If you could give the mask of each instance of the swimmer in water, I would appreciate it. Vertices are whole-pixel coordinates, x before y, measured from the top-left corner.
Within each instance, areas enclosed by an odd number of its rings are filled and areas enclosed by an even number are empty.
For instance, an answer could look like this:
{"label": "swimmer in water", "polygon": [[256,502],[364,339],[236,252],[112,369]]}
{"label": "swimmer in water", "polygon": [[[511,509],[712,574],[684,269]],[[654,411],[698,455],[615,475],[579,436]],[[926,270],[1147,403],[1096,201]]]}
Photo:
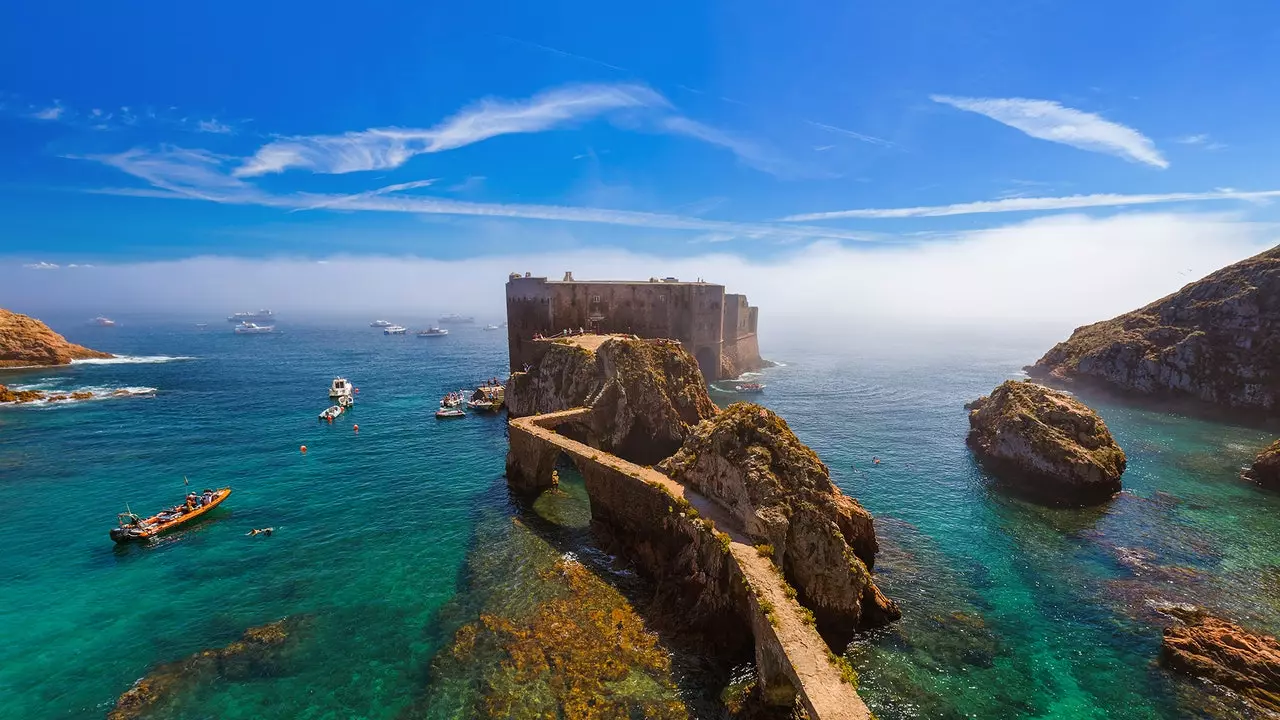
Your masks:
{"label": "swimmer in water", "polygon": [[269,536],[274,532],[274,528],[268,527],[269,528],[257,529],[253,529],[245,535],[249,536],[255,536],[261,534]]}
{"label": "swimmer in water", "polygon": [[873,464],[878,465],[879,465],[881,461],[878,457],[873,457]]}

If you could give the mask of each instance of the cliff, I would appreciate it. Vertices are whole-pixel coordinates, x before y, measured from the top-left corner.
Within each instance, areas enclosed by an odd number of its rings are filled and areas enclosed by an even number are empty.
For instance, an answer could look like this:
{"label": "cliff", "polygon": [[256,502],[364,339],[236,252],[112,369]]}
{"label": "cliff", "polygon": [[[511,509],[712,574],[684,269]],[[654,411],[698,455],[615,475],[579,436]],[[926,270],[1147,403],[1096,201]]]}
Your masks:
{"label": "cliff", "polygon": [[1268,488],[1280,490],[1280,440],[1277,440],[1257,455],[1251,467],[1241,475],[1245,478]]}
{"label": "cliff", "polygon": [[966,442],[981,462],[1004,483],[1036,499],[1053,504],[1082,505],[1102,502],[1121,490],[1120,478],[1125,468],[1126,458],[1100,417],[1090,409],[1065,393],[1047,388],[1030,381],[1006,381],[988,396],[971,403],[969,418],[971,429]]}
{"label": "cliff", "polygon": [[748,403],[736,403],[697,427],[678,452],[657,467],[674,480],[688,484],[730,511],[746,532],[761,541],[760,551],[771,556],[797,591],[800,601],[814,612],[823,629],[842,634],[857,628],[881,625],[900,616],[897,606],[880,593],[870,574],[878,548],[871,515],[831,483],[828,470],[815,453],[797,439],[783,419],[764,408]]}
{"label": "cliff", "polygon": [[1166,667],[1208,680],[1235,691],[1268,713],[1280,713],[1280,643],[1273,637],[1251,633],[1237,625],[1211,616],[1199,608],[1164,608],[1165,612],[1182,621],[1164,630],[1161,660]]}
{"label": "cliff", "polygon": [[588,421],[576,428],[566,428],[566,434],[577,435],[586,443],[644,465],[658,461],[676,451],[693,426],[717,412],[709,397],[697,362],[678,343],[661,340],[642,340],[624,336],[585,336],[550,341],[536,367],[512,375],[507,392],[508,409],[512,416],[543,414],[583,406],[593,409]]}
{"label": "cliff", "polygon": [[1280,246],[1216,272],[1142,308],[1112,319],[1082,327],[1027,369],[1033,376],[1063,381],[1092,381],[1114,389],[1141,395],[1195,399],[1223,407],[1253,410],[1274,415],[1280,408],[1280,302]]}
{"label": "cliff", "polygon": [[43,323],[27,316],[0,309],[0,368],[12,367],[65,365],[76,359],[113,357],[108,353],[100,352],[70,343]]}

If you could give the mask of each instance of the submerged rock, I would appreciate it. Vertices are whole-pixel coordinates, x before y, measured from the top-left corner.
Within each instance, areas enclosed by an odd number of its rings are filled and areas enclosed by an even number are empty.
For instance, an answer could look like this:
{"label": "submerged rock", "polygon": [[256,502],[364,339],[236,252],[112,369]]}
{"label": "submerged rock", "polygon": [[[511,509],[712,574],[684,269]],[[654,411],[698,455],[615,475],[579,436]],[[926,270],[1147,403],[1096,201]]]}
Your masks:
{"label": "submerged rock", "polygon": [[696,360],[677,342],[664,340],[643,340],[625,336],[587,336],[548,341],[545,354],[530,371],[513,374],[507,392],[508,409],[513,416],[535,415],[580,407],[592,407],[591,417],[579,431],[587,443],[636,462],[651,463],[670,455],[678,448],[694,425],[714,415],[717,409],[711,401]]}
{"label": "submerged rock", "polygon": [[65,365],[75,359],[110,358],[111,354],[92,350],[69,342],[63,337],[38,320],[0,308],[0,367],[50,366]]}
{"label": "submerged rock", "polygon": [[1248,409],[1273,414],[1280,409],[1280,367],[1273,360],[1280,351],[1280,246],[1222,269],[1140,309],[1115,318],[1076,329],[1068,340],[1058,344],[1027,370],[1034,376],[1066,381],[1091,380],[1121,391],[1143,395],[1191,398],[1224,407]]}
{"label": "submerged rock", "polygon": [[657,467],[670,477],[693,487],[729,510],[749,534],[763,541],[761,551],[769,553],[796,590],[799,600],[813,611],[824,628],[838,633],[885,624],[901,616],[896,605],[880,593],[870,574],[878,547],[871,515],[854,500],[844,495],[830,480],[829,471],[814,452],[798,440],[784,420],[765,408],[749,403],[736,403],[697,427],[678,452]]}
{"label": "submerged rock", "polygon": [[269,624],[248,629],[239,640],[221,648],[203,650],[181,660],[160,665],[135,682],[131,688],[119,697],[114,707],[107,715],[108,720],[128,720],[145,716],[186,689],[215,679],[232,680],[275,674],[278,652],[297,627],[297,621],[287,618]]}
{"label": "submerged rock", "polygon": [[1243,477],[1268,488],[1280,490],[1280,440],[1277,440],[1257,455],[1251,467],[1242,474]]}
{"label": "submerged rock", "polygon": [[1126,465],[1126,455],[1115,442],[1105,424],[1095,412],[1065,393],[1028,381],[1006,381],[989,395],[970,404],[968,444],[980,461],[1003,482],[1033,498],[1054,504],[1085,505],[1103,502],[1121,490],[1120,479]]}
{"label": "submerged rock", "polygon": [[1235,624],[1211,616],[1203,608],[1171,606],[1162,610],[1181,621],[1164,630],[1161,661],[1166,667],[1209,680],[1239,693],[1251,702],[1272,713],[1280,713],[1280,644],[1276,638],[1252,633]]}
{"label": "submerged rock", "polygon": [[3,385],[0,385],[0,403],[22,403],[38,401],[46,399],[46,393],[34,390],[12,390]]}

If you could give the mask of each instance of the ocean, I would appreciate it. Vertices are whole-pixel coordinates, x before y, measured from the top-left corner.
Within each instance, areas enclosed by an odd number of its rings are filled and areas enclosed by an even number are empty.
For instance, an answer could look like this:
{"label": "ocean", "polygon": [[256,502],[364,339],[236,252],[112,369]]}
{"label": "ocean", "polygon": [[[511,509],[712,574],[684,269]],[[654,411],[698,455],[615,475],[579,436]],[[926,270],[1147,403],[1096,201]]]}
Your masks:
{"label": "ocean", "polygon": [[[483,613],[520,613],[544,593],[544,570],[567,556],[585,559],[602,587],[643,593],[643,581],[593,546],[581,484],[566,472],[565,490],[528,508],[509,497],[502,477],[507,434],[501,416],[438,422],[432,415],[441,394],[505,372],[505,333],[457,326],[447,338],[388,337],[362,324],[280,324],[276,335],[234,336],[228,324],[125,319],[114,329],[50,320],[68,339],[123,356],[118,360],[2,373],[0,384],[56,390],[133,388],[137,396],[0,410],[0,718],[101,718],[148,668],[233,642],[247,629],[289,616],[302,622],[288,654],[263,669],[190,683],[148,718],[467,718],[467,666],[440,661],[458,629]],[[963,406],[1036,359],[1065,329],[984,335],[947,331],[770,331],[765,318],[762,351],[782,364],[756,378],[768,387],[755,400],[776,410],[827,463],[837,484],[875,514],[882,550],[876,566],[880,587],[903,607],[903,621],[858,638],[847,652],[860,676],[860,692],[879,718],[1111,718],[1248,717],[1248,711],[1158,667],[1162,602],[1197,602],[1267,634],[1280,631],[1280,498],[1239,480],[1238,472],[1272,437],[1266,432],[1090,399],[1129,456],[1124,493],[1099,509],[1066,510],[1038,507],[995,491],[963,445],[968,423]],[[208,520],[150,546],[115,546],[106,535],[119,511],[150,512],[178,502],[187,490],[223,486],[234,493]],[[714,689],[699,688],[697,651],[672,645],[674,683],[655,682],[634,691],[683,700],[693,716],[712,714]],[[316,419],[336,374],[360,388],[356,408],[331,425]],[[250,528],[275,527],[271,537],[246,537]],[[731,393],[712,392],[721,405],[735,399]]]}

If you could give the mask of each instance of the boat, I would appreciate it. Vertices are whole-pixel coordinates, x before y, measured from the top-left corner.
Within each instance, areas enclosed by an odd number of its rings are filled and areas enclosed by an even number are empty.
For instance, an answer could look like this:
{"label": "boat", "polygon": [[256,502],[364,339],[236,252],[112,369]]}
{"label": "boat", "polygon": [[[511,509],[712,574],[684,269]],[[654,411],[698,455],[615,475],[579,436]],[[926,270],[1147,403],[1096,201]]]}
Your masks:
{"label": "boat", "polygon": [[465,324],[474,323],[474,318],[470,316],[463,316],[456,314],[449,314],[439,318],[440,324]]}
{"label": "boat", "polygon": [[234,313],[227,318],[228,322],[238,323],[266,321],[272,321],[275,317],[272,311],[263,309],[255,312],[240,312]]}
{"label": "boat", "polygon": [[441,337],[449,335],[449,330],[433,326],[433,327],[418,332],[417,336],[421,338],[430,337]]}
{"label": "boat", "polygon": [[460,409],[456,408],[444,408],[442,407],[435,412],[435,417],[438,419],[446,419],[461,418],[466,416],[466,413]]}
{"label": "boat", "polygon": [[460,391],[447,393],[441,400],[440,404],[442,408],[457,408],[463,404],[463,393]]}
{"label": "boat", "polygon": [[407,333],[407,328],[397,325],[391,325],[384,328],[383,331],[384,335],[403,335]]}
{"label": "boat", "polygon": [[196,322],[195,327],[200,330],[205,330],[209,327],[207,323],[197,323]]}
{"label": "boat", "polygon": [[762,393],[765,386],[759,383],[742,383],[734,385],[735,392],[742,393]]}
{"label": "boat", "polygon": [[234,328],[235,334],[261,334],[274,332],[274,326],[261,326],[251,322],[243,322]]}
{"label": "boat", "polygon": [[467,407],[476,411],[483,412],[496,411],[501,407],[501,403],[487,398],[485,399],[472,399],[467,402]]}
{"label": "boat", "polygon": [[116,325],[115,321],[103,316],[99,316],[90,321],[100,327],[112,327]]}
{"label": "boat", "polygon": [[[117,543],[142,542],[187,524],[204,515],[224,501],[231,493],[231,488],[227,487],[216,490],[206,490],[192,502],[162,511],[151,517],[143,519],[129,511],[117,515],[118,527],[109,530],[110,538]],[[202,502],[201,497],[209,497],[208,502]]]}
{"label": "boat", "polygon": [[340,405],[334,405],[327,408],[323,411],[318,416],[321,421],[331,421],[341,415],[344,410],[344,407]]}
{"label": "boat", "polygon": [[494,331],[500,329],[498,325],[493,324],[489,324],[482,328],[486,331]]}
{"label": "boat", "polygon": [[349,381],[341,377],[335,377],[332,382],[329,391],[329,399],[336,405],[348,410],[354,403],[354,390]]}
{"label": "boat", "polygon": [[385,320],[376,320],[370,323],[370,327],[379,328],[383,328],[390,327],[394,324]]}

